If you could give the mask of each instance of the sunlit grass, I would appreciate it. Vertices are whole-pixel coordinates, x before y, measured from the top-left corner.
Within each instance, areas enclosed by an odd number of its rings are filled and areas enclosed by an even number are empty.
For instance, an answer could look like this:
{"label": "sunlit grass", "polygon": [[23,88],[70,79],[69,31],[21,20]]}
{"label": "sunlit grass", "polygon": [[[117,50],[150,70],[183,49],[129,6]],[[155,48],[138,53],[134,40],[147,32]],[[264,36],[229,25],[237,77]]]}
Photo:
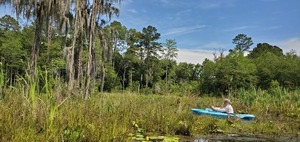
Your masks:
{"label": "sunlit grass", "polygon": [[[229,124],[224,120],[203,116],[192,115],[191,108],[205,108],[211,105],[221,105],[223,98],[203,96],[204,97],[189,96],[181,97],[169,95],[165,96],[161,95],[140,95],[132,93],[117,93],[93,94],[92,97],[86,100],[81,97],[75,96],[68,97],[60,92],[65,89],[51,89],[52,83],[45,79],[50,77],[45,74],[43,89],[39,91],[31,83],[29,90],[29,99],[23,94],[19,92],[26,92],[16,88],[10,90],[4,99],[0,100],[0,141],[131,141],[129,134],[135,134],[137,128],[133,127],[133,123],[143,130],[144,136],[161,135],[183,135],[194,136],[205,135],[215,133],[243,133],[266,134],[297,134],[300,127],[300,103],[299,90],[292,91],[282,90],[277,90],[277,94],[272,94],[268,91],[260,90],[239,90],[238,95],[230,97],[236,112],[241,113],[250,113],[256,116],[255,121],[247,122],[235,119],[233,124]],[[54,84],[60,84],[58,81]]]}

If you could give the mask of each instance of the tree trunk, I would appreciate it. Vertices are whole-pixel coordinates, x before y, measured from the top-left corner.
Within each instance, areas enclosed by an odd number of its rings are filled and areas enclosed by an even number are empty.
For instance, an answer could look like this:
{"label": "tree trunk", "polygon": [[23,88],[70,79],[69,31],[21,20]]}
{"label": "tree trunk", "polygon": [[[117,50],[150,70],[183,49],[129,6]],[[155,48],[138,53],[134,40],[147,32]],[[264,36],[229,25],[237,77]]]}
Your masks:
{"label": "tree trunk", "polygon": [[125,89],[125,85],[126,75],[126,67],[125,67],[123,72],[122,79],[122,91],[126,90]]}
{"label": "tree trunk", "polygon": [[88,55],[88,60],[86,73],[85,90],[85,99],[87,99],[90,95],[90,83],[91,77],[92,61],[92,49],[93,45],[94,33],[96,21],[97,11],[98,11],[97,0],[94,0],[93,5],[92,12],[90,20],[89,33],[89,38]]}
{"label": "tree trunk", "polygon": [[82,55],[83,45],[84,47],[83,41],[82,34],[80,34],[81,43],[80,45],[76,47],[75,60],[75,64],[76,64],[75,68],[76,84],[76,88],[81,89],[82,75],[83,77],[82,70]]}
{"label": "tree trunk", "polygon": [[148,71],[145,73],[145,87],[148,88],[149,84],[149,76],[150,78]]}
{"label": "tree trunk", "polygon": [[[89,45],[88,54],[88,60],[86,74],[85,89],[85,99],[87,99],[89,97],[90,93],[90,79],[91,81],[90,77],[91,78],[90,74],[91,76],[92,61],[92,50],[91,52],[92,45]],[[91,41],[91,38],[90,39]]]}
{"label": "tree trunk", "polygon": [[74,84],[75,73],[74,64],[74,57],[75,52],[76,40],[78,32],[78,28],[80,24],[79,13],[80,15],[79,1],[76,1],[76,13],[75,17],[74,32],[73,36],[72,43],[71,47],[68,48],[67,65],[68,63],[68,90],[71,91],[73,90]]}
{"label": "tree trunk", "polygon": [[[67,61],[68,63],[67,62],[68,66],[68,89],[69,91],[73,90],[74,80],[74,47],[72,46],[73,47],[69,47],[68,50],[68,57]],[[77,42],[73,39],[74,41],[72,42]]]}
{"label": "tree trunk", "polygon": [[143,85],[143,75],[145,74],[141,73],[140,78],[140,84],[138,89],[142,89]]}
{"label": "tree trunk", "polygon": [[79,88],[81,88],[82,76],[83,76],[82,67],[82,50],[83,50],[81,45],[78,49],[78,65],[77,63],[78,69],[77,80],[77,84]]}
{"label": "tree trunk", "polygon": [[35,36],[34,40],[34,44],[32,48],[31,55],[30,65],[29,69],[29,73],[31,76],[35,76],[35,70],[37,62],[37,60],[39,52],[40,44],[40,40],[42,28],[42,22],[41,9],[40,7],[37,14],[36,23]]}
{"label": "tree trunk", "polygon": [[89,17],[88,12],[85,6],[86,4],[87,6],[87,1],[81,1],[80,7],[81,11],[80,13],[82,17],[81,16],[80,29],[81,29],[80,32],[81,45],[78,47],[77,52],[78,50],[77,55],[77,86],[81,91],[82,85],[83,71],[82,62],[82,58],[83,48],[87,47],[85,43],[88,43],[87,35],[89,34],[89,30],[84,31],[84,29],[88,29],[89,25],[88,21]]}
{"label": "tree trunk", "polygon": [[168,66],[166,66],[166,92],[168,92]]}
{"label": "tree trunk", "polygon": [[94,89],[96,82],[96,80],[95,79],[97,75],[97,63],[95,49],[92,49],[92,67],[91,78],[93,79],[92,82],[92,90],[96,90]]}
{"label": "tree trunk", "polygon": [[107,43],[105,38],[104,35],[103,31],[99,30],[99,37],[101,41],[102,48],[102,52],[101,65],[101,79],[100,92],[103,92],[104,91],[105,79],[106,74],[105,73],[105,68],[106,54],[105,55],[107,48]]}
{"label": "tree trunk", "polygon": [[[3,71],[5,70],[5,62],[1,61],[0,64],[0,99],[4,98],[4,89],[3,91],[5,84],[5,79],[6,81],[5,77],[5,74],[3,73],[7,73]],[[4,64],[2,64],[3,62]]]}
{"label": "tree trunk", "polygon": [[50,59],[50,52],[51,48],[50,50],[51,40],[51,30],[52,28],[51,23],[51,19],[49,15],[47,15],[46,20],[46,31],[47,45],[47,54],[46,52],[47,56],[46,62],[48,63]]}
{"label": "tree trunk", "polygon": [[129,71],[128,84],[128,88],[132,89],[132,75],[133,77],[132,73],[133,75],[132,71],[132,67]]}
{"label": "tree trunk", "polygon": [[10,86],[12,86],[13,80],[13,71],[11,67],[10,70],[10,82],[9,80],[10,84],[9,82]]}
{"label": "tree trunk", "polygon": [[100,92],[103,92],[104,91],[105,79],[106,74],[105,73],[105,66],[103,61],[102,60],[101,67],[101,85]]}
{"label": "tree trunk", "polygon": [[[113,44],[113,40],[112,39],[108,47],[106,48],[108,48],[107,51],[107,59],[109,64],[112,65],[112,53],[113,55],[112,50],[113,48],[112,47],[114,43]],[[113,38],[113,33],[112,32],[114,31],[111,31],[111,38]]]}

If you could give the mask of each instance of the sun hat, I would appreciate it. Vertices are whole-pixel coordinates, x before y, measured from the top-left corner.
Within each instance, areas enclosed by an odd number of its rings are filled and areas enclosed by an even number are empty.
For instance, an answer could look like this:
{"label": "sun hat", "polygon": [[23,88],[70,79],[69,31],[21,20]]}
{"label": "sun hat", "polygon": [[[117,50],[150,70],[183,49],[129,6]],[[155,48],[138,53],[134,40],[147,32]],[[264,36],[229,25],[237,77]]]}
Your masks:
{"label": "sun hat", "polygon": [[224,102],[229,102],[227,103],[231,104],[231,101],[230,100],[226,98],[225,100],[224,98]]}

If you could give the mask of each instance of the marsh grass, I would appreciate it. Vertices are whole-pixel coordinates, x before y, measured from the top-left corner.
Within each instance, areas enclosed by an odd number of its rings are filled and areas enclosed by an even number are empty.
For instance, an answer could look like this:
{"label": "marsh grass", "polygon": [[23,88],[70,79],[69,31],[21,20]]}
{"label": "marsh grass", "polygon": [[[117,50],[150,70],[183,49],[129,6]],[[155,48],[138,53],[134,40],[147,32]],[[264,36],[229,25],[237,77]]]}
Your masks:
{"label": "marsh grass", "polygon": [[[21,83],[16,87],[6,92],[6,97],[0,101],[0,141],[132,141],[129,134],[137,132],[133,124],[137,124],[143,131],[143,136],[162,135],[184,135],[189,136],[208,135],[218,133],[243,133],[266,134],[278,135],[279,134],[295,134],[299,133],[300,125],[300,103],[299,90],[289,91],[279,88],[273,92],[256,89],[250,90],[239,90],[238,95],[231,98],[236,112],[241,113],[250,113],[256,115],[255,121],[247,122],[235,119],[233,124],[229,124],[224,120],[203,116],[198,116],[191,113],[191,108],[205,108],[211,105],[221,105],[223,98],[205,96],[201,97],[191,96],[186,95],[183,97],[168,95],[143,95],[131,93],[116,93],[92,94],[92,97],[86,100],[81,97],[75,96],[69,97],[63,94],[64,87],[59,81],[55,81],[46,71],[39,75],[41,80],[29,83],[28,95],[26,95],[26,87]],[[41,90],[38,90],[38,85],[42,85]],[[43,83],[38,83],[42,80]]]}
{"label": "marsh grass", "polygon": [[4,74],[3,67],[2,69],[2,64],[0,61],[0,98],[1,100],[4,96],[4,89],[5,79],[6,81]]}

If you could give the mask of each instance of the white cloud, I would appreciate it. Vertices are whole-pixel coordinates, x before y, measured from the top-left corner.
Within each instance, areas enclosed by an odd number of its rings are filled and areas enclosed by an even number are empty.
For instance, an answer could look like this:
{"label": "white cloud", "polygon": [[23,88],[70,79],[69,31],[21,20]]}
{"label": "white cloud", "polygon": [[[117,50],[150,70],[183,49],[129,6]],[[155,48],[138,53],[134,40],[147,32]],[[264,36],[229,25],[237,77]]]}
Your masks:
{"label": "white cloud", "polygon": [[273,30],[281,28],[281,26],[279,26],[275,25],[275,26],[266,27],[265,30]]}
{"label": "white cloud", "polygon": [[213,1],[203,0],[205,1],[201,1],[199,4],[199,8],[204,9],[214,9],[224,7],[233,7],[235,2],[235,0],[227,0]]}
{"label": "white cloud", "polygon": [[203,9],[211,9],[220,7],[222,4],[220,3],[207,3],[205,4],[201,6],[199,6]]}
{"label": "white cloud", "polygon": [[199,29],[204,28],[207,26],[205,25],[198,25],[194,26],[190,26],[175,28],[170,29],[169,31],[161,35],[180,35],[188,33],[194,32]]}
{"label": "white cloud", "polygon": [[227,47],[225,45],[215,42],[211,42],[213,43],[209,43],[202,46],[202,49],[215,49],[213,50],[219,49],[217,50],[221,49],[225,49]]}
{"label": "white cloud", "polygon": [[253,26],[238,26],[240,27],[235,27],[223,30],[223,31],[227,32],[236,31],[247,29],[255,27]]}
{"label": "white cloud", "polygon": [[218,42],[213,42],[191,49],[179,49],[178,53],[177,62],[185,62],[189,63],[198,64],[196,63],[202,64],[205,59],[213,60],[214,56],[214,53],[217,57],[218,56],[222,53],[225,57],[228,53],[228,52],[226,49],[225,51],[226,47],[224,44],[216,43]]}
{"label": "white cloud", "polygon": [[300,38],[298,37],[294,37],[296,38],[292,38],[282,41],[281,41],[276,44],[275,42],[275,45],[277,45],[282,49],[283,49],[284,52],[288,52],[292,50],[295,50],[299,56],[300,52]]}
{"label": "white cloud", "polygon": [[134,1],[132,0],[127,0],[120,2],[124,5],[130,4]]}
{"label": "white cloud", "polygon": [[127,11],[134,14],[138,12],[134,9],[128,9]]}
{"label": "white cloud", "polygon": [[189,63],[198,64],[196,63],[202,64],[205,59],[206,58],[212,60],[213,58],[213,51],[200,50],[184,49],[179,49],[178,54],[177,60],[175,60],[179,63],[180,62],[185,62]]}
{"label": "white cloud", "polygon": [[192,10],[190,9],[187,9],[180,11],[176,13],[176,16],[185,16],[192,12]]}

